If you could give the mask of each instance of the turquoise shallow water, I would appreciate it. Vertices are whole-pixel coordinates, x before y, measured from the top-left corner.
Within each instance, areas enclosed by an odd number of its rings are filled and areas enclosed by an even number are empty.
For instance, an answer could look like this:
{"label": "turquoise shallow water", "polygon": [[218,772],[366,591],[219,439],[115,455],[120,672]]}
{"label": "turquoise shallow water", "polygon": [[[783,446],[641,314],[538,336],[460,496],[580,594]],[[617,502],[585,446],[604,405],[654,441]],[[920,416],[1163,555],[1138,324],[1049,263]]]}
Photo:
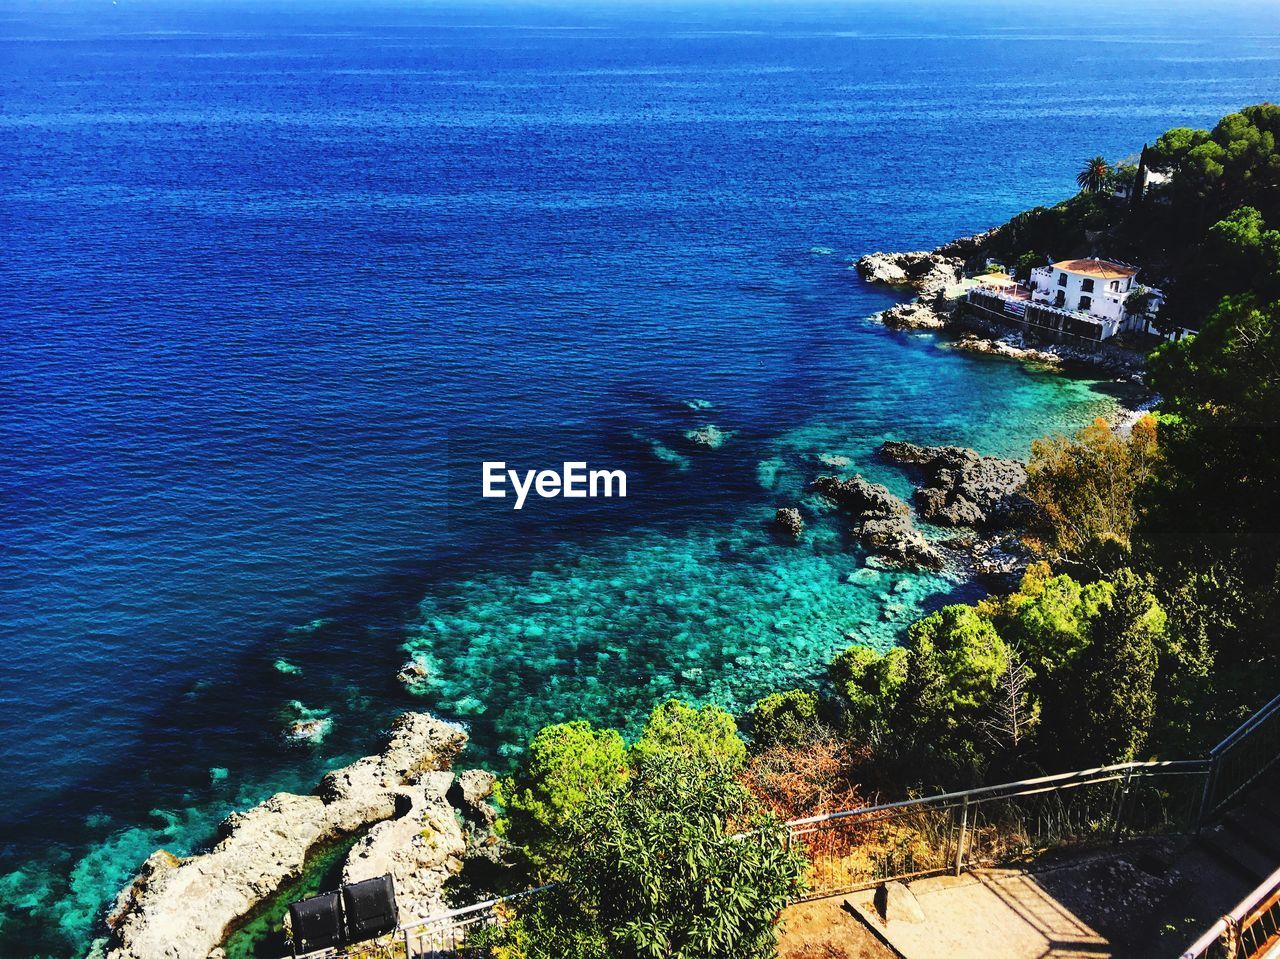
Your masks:
{"label": "turquoise shallow water", "polygon": [[[1068,193],[1082,155],[1124,156],[1174,123],[1201,124],[1280,89],[1274,8],[1080,4],[1066,23],[1054,6],[945,4],[668,10],[320,5],[278,8],[168,3],[12,4],[0,15],[0,217],[7,243],[0,265],[0,638],[0,955],[78,955],[95,936],[104,905],[156,845],[190,853],[223,815],[280,789],[310,789],[323,770],[371,750],[396,711],[426,707],[471,724],[474,761],[503,765],[540,723],[574,714],[627,726],[669,692],[741,706],[778,684],[808,683],[848,635],[886,646],[918,612],[973,591],[947,578],[868,574],[832,519],[811,512],[811,534],[800,547],[775,543],[765,524],[778,504],[801,502],[818,453],[839,455],[906,496],[906,480],[871,456],[884,438],[958,443],[1023,456],[1031,438],[1110,409],[1114,385],[1066,380],[888,331],[864,319],[895,296],[860,283],[848,264],[867,250],[928,247]],[[627,500],[509,511],[476,500],[476,463],[492,454],[532,468],[572,457],[627,470],[635,486]],[[436,677],[414,696],[394,676],[410,654],[430,662]],[[717,451],[693,449],[684,434],[712,423],[731,435]],[[293,742],[286,731],[301,721],[314,740]]]}
{"label": "turquoise shallow water", "polygon": [[[508,762],[541,725],[585,716],[632,730],[655,702],[670,696],[716,702],[738,713],[772,689],[814,685],[828,659],[854,641],[884,650],[899,642],[905,625],[934,607],[985,593],[956,575],[877,568],[848,537],[842,520],[805,488],[819,473],[859,471],[909,500],[913,487],[903,471],[878,460],[875,449],[886,439],[908,437],[917,442],[962,443],[992,453],[1025,459],[1032,437],[1073,429],[1116,408],[1115,394],[1135,396],[1128,386],[1059,376],[953,351],[932,335],[898,336],[876,328],[862,334],[885,351],[874,365],[858,359],[846,366],[844,382],[832,377],[832,411],[772,437],[738,440],[731,415],[703,397],[697,404],[729,434],[724,446],[713,452],[680,446],[677,438],[650,438],[665,466],[689,485],[716,483],[708,474],[729,474],[740,480],[729,509],[710,505],[693,521],[631,531],[541,552],[519,571],[485,572],[432,588],[411,617],[402,649],[427,672],[407,688],[425,707],[466,720],[481,744],[494,744]],[[962,368],[970,401],[989,404],[990,416],[930,400],[928,389],[949,367]],[[800,505],[809,526],[800,544],[781,542],[770,526],[779,505]]]}

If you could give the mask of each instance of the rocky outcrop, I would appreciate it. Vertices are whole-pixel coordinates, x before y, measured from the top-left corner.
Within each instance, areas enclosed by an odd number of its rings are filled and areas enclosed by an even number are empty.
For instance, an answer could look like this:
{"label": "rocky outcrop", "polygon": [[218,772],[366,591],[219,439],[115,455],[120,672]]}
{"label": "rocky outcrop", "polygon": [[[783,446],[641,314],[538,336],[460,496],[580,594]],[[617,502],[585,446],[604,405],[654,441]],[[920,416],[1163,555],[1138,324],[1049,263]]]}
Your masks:
{"label": "rocky outcrop", "polygon": [[489,801],[493,793],[497,779],[492,773],[477,769],[470,769],[459,773],[450,789],[449,798],[452,805],[459,810],[468,821],[484,826],[492,825],[496,818],[495,808]]}
{"label": "rocky outcrop", "polygon": [[349,883],[389,874],[393,876],[402,921],[424,917],[448,909],[442,894],[444,882],[461,869],[467,846],[463,828],[447,796],[455,779],[450,772],[426,772],[419,782],[402,790],[398,796],[404,807],[396,818],[377,823],[353,846],[343,867],[342,882]]}
{"label": "rocky outcrop", "polygon": [[1008,531],[980,534],[972,530],[966,530],[955,536],[939,541],[937,545],[959,569],[967,570],[972,576],[980,578],[997,591],[1005,592],[1017,587],[1034,557],[1016,533]]}
{"label": "rocky outcrop", "polygon": [[938,330],[945,328],[952,320],[954,305],[943,297],[935,297],[927,300],[920,298],[895,305],[875,314],[875,318],[888,327],[895,329]]}
{"label": "rocky outcrop", "polygon": [[132,884],[122,891],[107,921],[111,931],[105,952],[108,959],[204,959],[220,946],[228,931],[285,883],[301,876],[310,853],[326,844],[373,826],[354,846],[343,873],[357,879],[390,872],[395,876],[402,915],[411,916],[439,904],[439,883],[458,867],[462,846],[461,830],[447,797],[455,778],[448,770],[468,738],[461,728],[423,713],[405,713],[394,722],[384,751],[326,775],[313,795],[277,794],[250,810],[232,814],[220,826],[216,845],[208,852],[181,860],[162,850],[151,855]]}
{"label": "rocky outcrop", "polygon": [[871,483],[859,475],[845,479],[825,475],[814,481],[813,488],[850,515],[852,522],[851,530],[871,552],[896,563],[911,566],[939,569],[945,564],[942,556],[914,526],[909,506],[883,486]]}
{"label": "rocky outcrop", "polygon": [[1086,367],[1135,382],[1143,382],[1145,370],[1145,356],[1141,352],[1125,348],[1110,339],[1101,349],[1077,347],[1066,343],[1056,343],[1028,337],[1018,330],[1013,330],[977,316],[971,310],[953,314],[949,325],[959,336],[951,345],[957,349],[985,353],[1056,368]]}
{"label": "rocky outcrop", "polygon": [[857,260],[855,266],[860,275],[868,281],[913,288],[923,298],[929,298],[939,294],[962,279],[964,275],[965,263],[962,258],[942,254],[937,251],[915,251],[899,253],[878,252],[865,255]]}
{"label": "rocky outcrop", "polygon": [[879,321],[894,329],[943,329],[951,322],[955,304],[944,296],[945,291],[964,278],[966,261],[959,251],[947,253],[947,247],[933,251],[919,251],[903,253],[873,253],[862,257],[854,264],[860,275],[868,281],[910,288],[919,293],[918,298],[893,306],[875,315]]}
{"label": "rocky outcrop", "polygon": [[1007,526],[1027,508],[1021,492],[1027,478],[1025,465],[1018,461],[980,455],[971,449],[953,446],[924,447],[908,443],[889,441],[880,446],[880,455],[893,462],[907,466],[921,474],[925,483],[916,490],[915,501],[923,519],[939,525],[984,528]]}
{"label": "rocky outcrop", "polygon": [[799,511],[794,508],[783,507],[776,511],[774,522],[775,527],[786,536],[798,541],[803,535],[805,528],[804,521]]}
{"label": "rocky outcrop", "polygon": [[933,251],[935,255],[951,258],[960,259],[964,264],[966,270],[973,271],[982,266],[987,262],[992,242],[997,236],[1002,228],[998,227],[980,233],[955,239],[939,247]]}
{"label": "rocky outcrop", "polygon": [[926,298],[940,293],[963,278],[967,271],[976,270],[986,262],[990,243],[998,232],[998,228],[971,236],[959,238],[930,251],[916,251],[900,253],[877,252],[863,256],[855,264],[857,271],[868,281],[911,287]]}

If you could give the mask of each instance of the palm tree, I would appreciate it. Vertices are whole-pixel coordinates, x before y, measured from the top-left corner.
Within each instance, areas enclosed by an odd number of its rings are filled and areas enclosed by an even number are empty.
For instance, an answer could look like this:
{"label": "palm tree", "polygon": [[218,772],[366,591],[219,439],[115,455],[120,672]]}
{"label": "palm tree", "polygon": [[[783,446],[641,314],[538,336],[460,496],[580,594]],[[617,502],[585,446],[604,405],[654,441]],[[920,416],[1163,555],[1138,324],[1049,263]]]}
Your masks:
{"label": "palm tree", "polygon": [[1111,171],[1104,157],[1096,156],[1086,162],[1085,166],[1077,176],[1077,182],[1081,189],[1087,192],[1101,192],[1106,186]]}

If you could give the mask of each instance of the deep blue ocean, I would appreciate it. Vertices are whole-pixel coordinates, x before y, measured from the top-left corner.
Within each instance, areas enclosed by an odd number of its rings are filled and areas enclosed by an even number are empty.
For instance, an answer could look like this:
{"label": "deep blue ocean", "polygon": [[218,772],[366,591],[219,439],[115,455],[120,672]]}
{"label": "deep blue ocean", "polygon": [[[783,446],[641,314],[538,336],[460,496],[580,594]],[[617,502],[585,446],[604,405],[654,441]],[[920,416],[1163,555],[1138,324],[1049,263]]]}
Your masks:
{"label": "deep blue ocean", "polygon": [[[500,769],[542,723],[578,716],[628,726],[668,694],[744,707],[766,690],[815,681],[826,658],[852,640],[888,646],[915,615],[977,588],[947,576],[859,573],[863,559],[819,513],[803,546],[777,543],[767,525],[777,505],[810,503],[803,484],[836,456],[906,495],[905,480],[871,455],[885,437],[966,445],[1024,457],[1031,439],[1110,411],[1124,388],[956,352],[933,336],[891,333],[866,318],[895,297],[860,281],[849,264],[868,250],[926,248],[1069,194],[1086,157],[1128,157],[1171,125],[1204,125],[1242,105],[1280,96],[1280,14],[1274,4],[1001,3],[519,6],[355,3],[0,3],[0,7],[0,801],[0,956],[75,955],[89,948],[105,903],[154,847],[193,851],[223,814],[280,788],[309,789],[323,769],[369,751],[395,712],[421,707],[470,724],[474,760]],[[519,512],[479,496],[482,459],[533,469],[576,459],[629,472],[626,500],[535,501]],[[729,437],[719,449],[698,448],[684,434],[713,424]],[[284,732],[296,720],[318,719],[319,742],[291,743]],[[411,691],[395,675],[410,657],[427,673]]]}

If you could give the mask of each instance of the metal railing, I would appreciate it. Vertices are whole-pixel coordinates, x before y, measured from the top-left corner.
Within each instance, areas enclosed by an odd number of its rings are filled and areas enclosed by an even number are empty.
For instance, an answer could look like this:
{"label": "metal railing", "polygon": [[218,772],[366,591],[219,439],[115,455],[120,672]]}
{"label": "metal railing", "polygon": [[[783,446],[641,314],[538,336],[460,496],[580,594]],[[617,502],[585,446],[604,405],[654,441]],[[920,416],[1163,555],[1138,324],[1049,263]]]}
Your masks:
{"label": "metal railing", "polygon": [[1201,820],[1208,819],[1280,759],[1280,695],[1277,695],[1211,750],[1209,760],[1211,766],[1201,806]]}
{"label": "metal railing", "polygon": [[467,937],[477,930],[500,922],[510,907],[521,900],[532,897],[552,888],[551,884],[526,890],[509,896],[496,898],[425,918],[401,927],[405,959],[433,959],[466,955],[465,943]]}
{"label": "metal railing", "polygon": [[1181,955],[1181,959],[1251,959],[1264,956],[1280,945],[1280,869],[1278,869],[1231,911],[1220,919]]}
{"label": "metal railing", "polygon": [[1204,760],[1178,762],[1121,764],[863,808],[788,823],[790,838],[809,861],[807,898],[819,898],[877,885],[890,880],[912,878],[1007,861],[1066,846],[1117,840],[1127,835],[1192,830],[1198,821],[1199,801],[1209,766]]}
{"label": "metal railing", "polygon": [[[888,882],[1028,858],[1052,849],[1116,841],[1128,836],[1195,831],[1280,759],[1280,698],[1279,694],[1211,750],[1207,759],[1118,764],[878,805],[790,821],[786,841],[809,861],[807,898],[835,895]],[[401,927],[383,955],[413,959],[441,959],[466,955],[466,936],[501,921],[512,905],[553,888],[548,885],[431,916]],[[1184,954],[1184,958],[1262,955],[1211,951],[1224,936],[1235,936],[1237,942],[1275,945],[1280,934],[1280,875],[1279,871]]]}

